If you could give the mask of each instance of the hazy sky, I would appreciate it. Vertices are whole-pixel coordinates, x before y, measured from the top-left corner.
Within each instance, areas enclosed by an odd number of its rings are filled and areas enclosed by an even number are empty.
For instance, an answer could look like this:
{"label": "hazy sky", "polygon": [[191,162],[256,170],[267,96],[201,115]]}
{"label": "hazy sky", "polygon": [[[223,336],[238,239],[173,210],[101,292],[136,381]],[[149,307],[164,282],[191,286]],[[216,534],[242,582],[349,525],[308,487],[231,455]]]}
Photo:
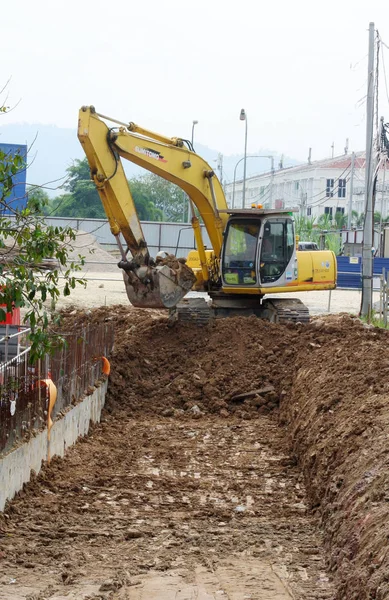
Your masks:
{"label": "hazy sky", "polygon": [[[76,127],[79,106],[93,103],[99,112],[127,121],[132,121],[169,136],[190,137],[192,120],[197,119],[195,139],[226,154],[242,153],[244,146],[244,123],[239,120],[240,108],[245,107],[248,117],[248,151],[254,153],[263,146],[305,161],[311,145],[314,159],[328,156],[334,140],[336,154],[342,153],[347,136],[350,140],[350,149],[364,149],[365,140],[365,103],[366,85],[368,30],[369,21],[373,21],[389,47],[389,0],[330,0],[319,2],[312,0],[279,1],[159,0],[74,1],[18,0],[7,4],[1,16],[2,82],[11,77],[7,104],[21,103],[8,115],[1,117],[0,124],[19,122],[56,124],[62,127]],[[389,103],[381,70],[381,92],[380,112],[389,122]],[[389,49],[384,48],[384,57],[389,86]]]}

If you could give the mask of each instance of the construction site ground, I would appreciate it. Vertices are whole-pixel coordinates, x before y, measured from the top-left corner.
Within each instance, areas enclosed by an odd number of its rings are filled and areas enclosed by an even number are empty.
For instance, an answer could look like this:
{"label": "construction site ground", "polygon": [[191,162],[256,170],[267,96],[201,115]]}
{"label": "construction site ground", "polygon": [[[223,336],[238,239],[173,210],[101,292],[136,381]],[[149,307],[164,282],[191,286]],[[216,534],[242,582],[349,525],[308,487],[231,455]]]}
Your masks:
{"label": "construction site ground", "polygon": [[[121,272],[116,266],[112,264],[112,270],[95,271],[87,270],[82,271],[87,281],[87,288],[79,287],[72,291],[71,296],[60,298],[59,307],[75,306],[79,308],[85,307],[94,308],[128,302]],[[301,299],[308,307],[312,315],[331,313],[346,312],[353,314],[358,314],[361,302],[361,292],[357,290],[345,290],[337,289],[331,291],[331,296],[329,291],[316,291],[291,294],[291,297]],[[373,292],[373,300],[376,305],[379,300],[379,292]],[[190,292],[187,297],[198,296],[207,296],[205,294]],[[108,268],[104,264],[104,269]]]}
{"label": "construction site ground", "polygon": [[57,600],[94,599],[161,600],[374,599],[389,598],[389,482],[388,469],[389,379],[388,332],[364,326],[359,320],[346,314],[315,318],[311,324],[279,326],[252,317],[221,320],[209,327],[178,324],[169,328],[165,311],[147,311],[119,305],[90,309],[66,308],[62,326],[67,330],[102,321],[114,323],[116,334],[106,407],[101,422],[62,459],[54,459],[8,505],[0,520],[0,599]]}
{"label": "construction site ground", "polygon": [[[309,292],[298,295],[316,316],[310,325],[277,326],[252,317],[221,320],[212,326],[199,328],[181,323],[169,328],[165,311],[139,310],[129,307],[121,275],[110,255],[96,245],[83,271],[88,281],[87,289],[77,288],[69,298],[61,298],[64,330],[75,330],[85,324],[106,321],[114,324],[116,337],[106,405],[100,422],[61,459],[55,458],[8,505],[0,520],[0,598],[6,600],[220,600],[316,599],[351,600],[389,599],[389,475],[389,377],[388,332],[367,327],[349,314],[323,315],[328,312],[358,313],[361,293],[341,290],[330,292]],[[81,234],[76,252],[94,246],[90,235]]]}
{"label": "construction site ground", "polygon": [[[87,284],[86,289],[80,286],[76,287],[68,297],[60,296],[59,307],[75,306],[81,308],[94,308],[128,302],[121,270],[116,266],[120,258],[117,250],[109,252],[99,245],[94,235],[83,231],[79,231],[70,251],[69,258],[77,262],[79,255],[84,257],[85,263],[78,274],[85,277]],[[361,302],[361,292],[357,290],[338,290],[326,291],[303,292],[292,296],[300,299],[306,304],[313,315],[343,312],[358,314]],[[373,292],[373,298],[374,306],[379,303],[379,292]],[[189,296],[205,295],[191,292]]]}

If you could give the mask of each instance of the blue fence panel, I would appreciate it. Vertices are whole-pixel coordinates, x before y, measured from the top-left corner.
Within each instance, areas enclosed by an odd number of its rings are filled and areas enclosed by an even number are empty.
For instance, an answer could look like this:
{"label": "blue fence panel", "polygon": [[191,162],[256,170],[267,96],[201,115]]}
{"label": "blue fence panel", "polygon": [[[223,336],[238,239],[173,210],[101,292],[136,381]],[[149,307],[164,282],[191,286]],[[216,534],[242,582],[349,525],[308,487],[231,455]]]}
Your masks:
{"label": "blue fence panel", "polygon": [[[12,178],[13,183],[13,187],[10,195],[8,196],[7,201],[11,209],[21,209],[25,206],[27,201],[26,192],[26,180],[27,158],[27,146],[18,144],[10,144],[0,143],[0,150],[11,159],[14,155],[19,154],[23,157],[25,167],[20,169]],[[5,211],[6,213],[11,211]]]}
{"label": "blue fence panel", "polygon": [[[341,257],[337,257],[337,267],[338,271],[337,278],[337,288],[354,289],[361,289],[362,283],[361,275],[362,263],[362,257],[351,257],[352,262],[350,262],[350,257],[339,256]],[[389,272],[389,258],[373,258],[373,274],[374,278],[378,278],[382,273],[383,267]],[[379,286],[375,285],[376,289]]]}

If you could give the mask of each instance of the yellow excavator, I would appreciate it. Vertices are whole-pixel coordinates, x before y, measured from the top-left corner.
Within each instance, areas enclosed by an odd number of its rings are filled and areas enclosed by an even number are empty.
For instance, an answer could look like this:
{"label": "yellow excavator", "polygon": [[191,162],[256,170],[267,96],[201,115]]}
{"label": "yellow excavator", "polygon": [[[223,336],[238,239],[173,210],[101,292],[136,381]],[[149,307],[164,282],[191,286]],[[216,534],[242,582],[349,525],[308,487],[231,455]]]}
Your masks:
{"label": "yellow excavator", "polygon": [[[299,299],[266,297],[270,294],[334,289],[336,280],[336,258],[332,251],[297,251],[293,211],[265,209],[259,205],[246,209],[229,209],[222,187],[213,170],[194,150],[190,141],[179,138],[169,138],[145,129],[132,122],[126,123],[98,114],[93,106],[83,106],[79,112],[78,135],[90,166],[91,175],[99,194],[112,231],[121,253],[121,259],[118,265],[122,270],[128,298],[135,307],[169,308],[173,318],[208,322],[210,318],[242,314],[253,314],[274,322],[289,320],[303,322],[309,320],[309,311]],[[185,260],[161,252],[155,259],[150,256],[121,160],[126,159],[179,186],[189,197],[193,227],[197,249],[191,251]],[[202,239],[201,217],[213,248],[207,249]],[[202,297],[184,298],[190,290],[207,292],[209,300]]]}

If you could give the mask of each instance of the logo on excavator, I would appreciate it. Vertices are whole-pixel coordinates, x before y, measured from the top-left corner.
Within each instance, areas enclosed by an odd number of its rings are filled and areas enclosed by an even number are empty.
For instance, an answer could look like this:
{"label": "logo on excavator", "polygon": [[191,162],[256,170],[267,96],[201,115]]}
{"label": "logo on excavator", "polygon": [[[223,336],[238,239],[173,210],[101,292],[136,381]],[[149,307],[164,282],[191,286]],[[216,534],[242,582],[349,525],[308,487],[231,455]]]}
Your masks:
{"label": "logo on excavator", "polygon": [[148,157],[148,158],[152,158],[158,161],[163,162],[167,162],[167,161],[158,151],[148,148],[141,147],[139,146],[135,146],[135,151]]}

